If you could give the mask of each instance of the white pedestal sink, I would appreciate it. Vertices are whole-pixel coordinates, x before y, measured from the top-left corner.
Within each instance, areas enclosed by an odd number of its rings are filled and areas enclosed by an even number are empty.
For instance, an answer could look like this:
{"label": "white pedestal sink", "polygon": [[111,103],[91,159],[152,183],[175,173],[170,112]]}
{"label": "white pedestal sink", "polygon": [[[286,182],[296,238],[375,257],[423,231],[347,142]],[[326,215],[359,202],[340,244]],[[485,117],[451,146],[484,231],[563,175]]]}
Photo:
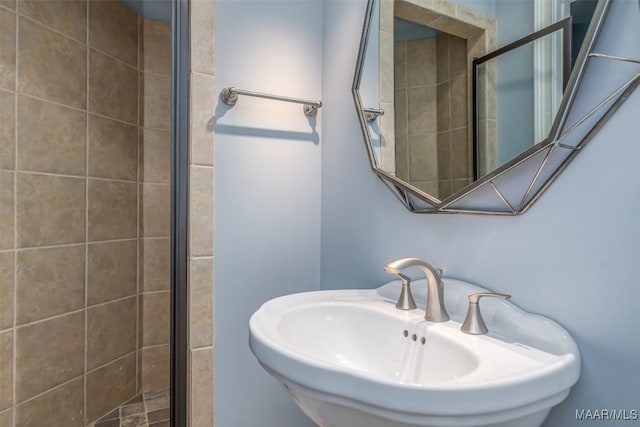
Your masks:
{"label": "white pedestal sink", "polygon": [[321,291],[289,295],[268,301],[250,319],[250,346],[262,366],[286,386],[292,396],[305,413],[321,427],[511,426],[518,427],[535,427],[542,423],[553,406],[564,400],[579,377],[580,359],[577,346],[566,330],[547,318],[527,313],[505,300],[482,300],[483,317],[490,331],[488,335],[470,335],[460,332],[460,326],[466,313],[469,294],[487,290],[465,282],[444,278],[446,308],[452,320],[442,323],[423,321],[426,280],[415,281],[411,286],[419,309],[402,311],[395,308],[401,282],[395,281],[374,290]]}

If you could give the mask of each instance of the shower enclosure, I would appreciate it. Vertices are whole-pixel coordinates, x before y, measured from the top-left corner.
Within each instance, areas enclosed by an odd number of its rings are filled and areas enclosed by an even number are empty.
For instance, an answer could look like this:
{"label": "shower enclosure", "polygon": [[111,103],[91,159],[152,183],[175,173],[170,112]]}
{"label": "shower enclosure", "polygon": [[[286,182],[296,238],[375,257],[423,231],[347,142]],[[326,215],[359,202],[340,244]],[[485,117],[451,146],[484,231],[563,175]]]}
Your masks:
{"label": "shower enclosure", "polygon": [[171,2],[162,2],[169,12],[148,11],[141,3],[112,0],[21,1],[1,0],[0,5],[0,427],[169,426],[169,408],[172,277],[172,196],[172,41]]}

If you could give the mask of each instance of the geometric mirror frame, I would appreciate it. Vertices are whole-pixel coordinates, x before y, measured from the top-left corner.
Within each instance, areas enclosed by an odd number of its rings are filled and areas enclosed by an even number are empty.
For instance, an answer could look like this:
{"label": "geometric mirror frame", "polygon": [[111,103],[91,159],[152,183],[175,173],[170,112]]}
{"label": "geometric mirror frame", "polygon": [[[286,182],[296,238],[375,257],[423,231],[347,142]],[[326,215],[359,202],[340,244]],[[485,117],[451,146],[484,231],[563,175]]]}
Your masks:
{"label": "geometric mirror frame", "polygon": [[625,50],[619,44],[620,37],[640,40],[640,1],[599,0],[564,91],[556,114],[552,121],[548,136],[507,162],[475,181],[447,195],[441,199],[379,167],[369,127],[378,110],[382,114],[395,114],[374,109],[363,104],[360,88],[374,7],[379,0],[368,0],[352,90],[357,112],[372,170],[378,176],[409,211],[416,213],[448,213],[504,215],[518,215],[527,211],[640,84],[640,46]]}

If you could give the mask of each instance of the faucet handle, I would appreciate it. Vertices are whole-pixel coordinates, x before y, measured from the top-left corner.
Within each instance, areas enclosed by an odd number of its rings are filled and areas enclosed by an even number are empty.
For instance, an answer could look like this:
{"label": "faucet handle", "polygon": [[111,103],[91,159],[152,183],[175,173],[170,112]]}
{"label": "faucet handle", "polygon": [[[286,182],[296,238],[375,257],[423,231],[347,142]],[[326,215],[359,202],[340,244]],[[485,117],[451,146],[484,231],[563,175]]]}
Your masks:
{"label": "faucet handle", "polygon": [[468,311],[464,322],[461,327],[461,331],[469,334],[478,335],[486,334],[488,330],[480,312],[479,303],[480,299],[484,297],[493,297],[507,299],[511,297],[511,295],[499,293],[483,292],[469,295],[468,297],[469,301]]}
{"label": "faucet handle", "polygon": [[396,304],[396,308],[403,310],[411,310],[417,308],[417,307],[413,298],[410,286],[411,280],[408,276],[397,272],[397,276],[402,280],[402,288],[400,296]]}

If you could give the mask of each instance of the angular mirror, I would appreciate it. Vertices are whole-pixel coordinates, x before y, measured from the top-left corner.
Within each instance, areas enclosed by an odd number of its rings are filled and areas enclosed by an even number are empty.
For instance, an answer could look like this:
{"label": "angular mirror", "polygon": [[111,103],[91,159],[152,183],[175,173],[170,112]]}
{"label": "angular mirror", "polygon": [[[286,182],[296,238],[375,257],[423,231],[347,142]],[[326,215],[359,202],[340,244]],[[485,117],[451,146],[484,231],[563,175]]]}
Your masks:
{"label": "angular mirror", "polygon": [[[599,49],[599,37],[612,4],[611,0],[369,0],[353,86],[353,92],[372,168],[410,211],[422,213],[456,212],[516,215],[525,212],[637,84],[638,56],[615,55],[615,44],[608,51]],[[598,61],[613,61],[625,70],[604,73],[601,101],[595,105],[574,104],[582,81],[598,70]],[[617,8],[627,8],[628,19],[637,19],[636,28],[640,28],[639,2],[621,1]]]}

